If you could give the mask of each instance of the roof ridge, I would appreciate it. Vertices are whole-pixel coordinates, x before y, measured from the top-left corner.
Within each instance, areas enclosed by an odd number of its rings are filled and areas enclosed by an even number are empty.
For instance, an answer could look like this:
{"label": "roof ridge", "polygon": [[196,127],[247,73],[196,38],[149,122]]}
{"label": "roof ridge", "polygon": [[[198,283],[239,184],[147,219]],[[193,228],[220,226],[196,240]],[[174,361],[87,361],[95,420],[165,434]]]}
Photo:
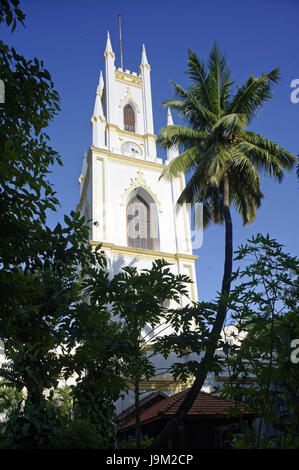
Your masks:
{"label": "roof ridge", "polygon": [[220,396],[215,395],[211,392],[200,391],[199,393],[202,394],[209,396],[209,398],[213,398],[217,400],[230,402],[235,404],[236,403],[244,405],[246,405],[246,404],[240,401],[235,400],[231,398],[223,398]]}
{"label": "roof ridge", "polygon": [[158,414],[161,414],[168,410],[168,409],[180,400],[182,396],[184,396],[190,389],[188,388],[175,394],[171,396],[172,400],[169,401],[169,403],[159,410]]}
{"label": "roof ridge", "polygon": [[[161,399],[161,401],[166,398],[167,398],[167,395],[162,391],[158,390],[151,392],[140,400],[139,405],[140,406],[142,406],[149,402],[152,399],[158,396],[158,395],[162,395],[165,397]],[[126,417],[135,410],[135,403],[134,403],[128,407],[117,415],[117,419],[120,420],[124,419]]]}

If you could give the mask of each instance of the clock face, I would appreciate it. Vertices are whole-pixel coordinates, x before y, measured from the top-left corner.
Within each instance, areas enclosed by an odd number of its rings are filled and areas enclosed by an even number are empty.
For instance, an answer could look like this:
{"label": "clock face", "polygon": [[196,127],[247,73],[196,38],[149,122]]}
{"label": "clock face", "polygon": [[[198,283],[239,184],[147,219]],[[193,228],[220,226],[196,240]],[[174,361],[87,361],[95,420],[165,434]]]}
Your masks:
{"label": "clock face", "polygon": [[121,147],[122,154],[126,156],[138,156],[142,155],[142,151],[140,147],[136,144],[133,142],[131,142],[127,141],[129,142],[124,142]]}

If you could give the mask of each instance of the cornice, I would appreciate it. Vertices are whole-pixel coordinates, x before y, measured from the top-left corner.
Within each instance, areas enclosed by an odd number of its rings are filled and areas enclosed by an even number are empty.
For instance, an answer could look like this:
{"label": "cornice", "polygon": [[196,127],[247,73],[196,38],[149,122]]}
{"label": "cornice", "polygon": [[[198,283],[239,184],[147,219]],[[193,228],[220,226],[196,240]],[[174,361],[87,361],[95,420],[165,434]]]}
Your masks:
{"label": "cornice", "polygon": [[91,146],[91,150],[96,153],[98,153],[105,156],[110,160],[112,160],[116,161],[120,163],[124,163],[138,167],[150,168],[151,169],[156,170],[161,172],[164,168],[164,164],[162,164],[154,162],[148,160],[144,160],[132,157],[125,156],[120,154],[116,154],[109,151],[105,149],[101,149],[93,146]]}
{"label": "cornice", "polygon": [[[182,391],[187,388],[191,387],[194,381],[193,379],[187,379],[186,383],[181,381],[180,382],[176,382],[171,379],[159,379],[155,378],[149,381],[141,380],[139,384],[139,389],[143,391],[156,390],[161,390],[178,391],[176,392]],[[131,390],[135,389],[134,388],[134,384],[129,382],[127,387]]]}
{"label": "cornice", "polygon": [[115,80],[120,82],[140,88],[142,88],[142,78],[137,76],[126,73],[122,71],[116,70],[115,71]]}
{"label": "cornice", "polygon": [[192,254],[178,253],[170,253],[153,250],[149,250],[138,248],[134,248],[123,246],[119,246],[112,243],[102,242],[90,241],[91,246],[96,246],[100,244],[103,250],[109,251],[113,254],[134,257],[134,256],[140,258],[145,257],[149,259],[159,259],[163,258],[170,261],[174,262],[185,261],[194,262],[197,260],[198,256]]}
{"label": "cornice", "polygon": [[120,134],[130,138],[134,138],[142,140],[147,139],[157,140],[157,136],[153,134],[148,133],[144,134],[143,135],[128,131],[121,129],[116,125],[114,124],[108,123],[106,127],[107,130],[113,130],[119,133]]}

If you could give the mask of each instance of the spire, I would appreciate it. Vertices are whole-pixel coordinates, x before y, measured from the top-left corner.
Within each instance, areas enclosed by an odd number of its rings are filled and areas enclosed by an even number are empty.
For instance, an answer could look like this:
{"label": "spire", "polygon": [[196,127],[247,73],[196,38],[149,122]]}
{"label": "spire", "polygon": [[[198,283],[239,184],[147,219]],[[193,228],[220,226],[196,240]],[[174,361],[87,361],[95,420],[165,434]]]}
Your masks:
{"label": "spire", "polygon": [[[167,149],[167,162],[168,162],[175,158],[179,155],[179,149],[178,145],[175,145]],[[168,108],[167,115],[167,126],[173,126],[174,124],[170,108]]]}
{"label": "spire", "polygon": [[141,64],[148,64],[146,53],[145,45],[143,43],[142,55],[142,59]]}
{"label": "spire", "polygon": [[154,134],[152,103],[151,92],[150,67],[147,60],[146,51],[143,43],[142,53],[142,57],[141,62],[139,69],[139,73],[142,80],[143,111],[144,127],[144,133],[147,137],[146,136],[145,142],[144,153],[146,158],[154,160],[156,157],[156,146]]}
{"label": "spire", "polygon": [[167,119],[167,126],[174,125],[172,115],[170,109],[171,108],[168,108]]}
{"label": "spire", "polygon": [[100,72],[99,83],[97,89],[97,95],[98,93],[101,97],[103,92],[104,86],[104,82],[103,78],[102,69]]}
{"label": "spire", "polygon": [[94,108],[93,117],[98,118],[99,118],[99,116],[103,117],[103,110],[101,96],[102,94],[99,89],[100,85],[100,83],[97,88],[97,90],[95,102]]}
{"label": "spire", "polygon": [[105,145],[105,128],[106,122],[105,117],[103,112],[102,99],[102,95],[104,84],[103,77],[101,71],[99,79],[99,83],[97,87],[93,114],[91,119],[92,133],[92,145],[99,148],[103,148]]}
{"label": "spire", "polygon": [[114,62],[115,64],[115,55],[112,49],[109,32],[107,32],[107,38],[106,47],[104,55],[105,65],[105,95],[106,111],[106,115],[107,123],[112,124],[116,124],[115,113],[116,115],[115,90],[115,72],[114,74],[115,67]]}
{"label": "spire", "polygon": [[144,67],[149,69],[150,71],[150,66],[147,59],[145,46],[143,43],[142,56],[140,67],[140,69]]}
{"label": "spire", "polygon": [[107,38],[106,47],[104,55],[105,59],[109,54],[114,58],[115,58],[115,55],[112,49],[112,47],[110,37],[109,30],[107,33]]}

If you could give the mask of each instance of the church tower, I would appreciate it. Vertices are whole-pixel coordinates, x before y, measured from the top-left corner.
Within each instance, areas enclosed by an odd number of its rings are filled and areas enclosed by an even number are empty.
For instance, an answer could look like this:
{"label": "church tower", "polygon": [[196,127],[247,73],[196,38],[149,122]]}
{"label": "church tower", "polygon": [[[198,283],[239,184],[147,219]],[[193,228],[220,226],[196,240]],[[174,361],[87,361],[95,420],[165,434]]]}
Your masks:
{"label": "church tower", "polygon": [[[101,70],[97,87],[93,114],[91,118],[92,136],[92,144],[87,155],[83,156],[82,171],[79,179],[80,189],[80,201],[77,208],[84,217],[98,223],[90,225],[90,244],[102,243],[102,248],[106,252],[111,273],[115,274],[125,265],[133,264],[141,268],[149,268],[153,260],[162,257],[173,264],[173,272],[189,275],[193,282],[190,288],[190,299],[197,301],[195,262],[197,257],[192,254],[191,234],[189,217],[186,207],[176,209],[175,204],[185,185],[184,174],[170,182],[158,179],[164,166],[162,159],[157,157],[153,120],[151,89],[151,68],[148,62],[146,51],[143,44],[139,73],[115,67],[115,57],[108,32],[104,55],[105,71],[105,81]],[[178,149],[169,149],[165,164],[178,155]],[[167,125],[173,124],[172,116],[168,109]]]}
{"label": "church tower", "polygon": [[[177,211],[176,202],[185,185],[184,174],[170,182],[159,178],[164,167],[163,160],[157,156],[156,139],[154,132],[151,89],[151,70],[144,45],[141,54],[141,61],[138,73],[115,67],[115,57],[108,32],[104,55],[105,75],[100,71],[99,82],[96,91],[94,110],[91,118],[92,136],[92,144],[87,155],[83,156],[82,171],[79,179],[80,189],[80,201],[77,208],[84,217],[93,222],[90,226],[90,244],[97,245],[100,241],[106,254],[111,275],[118,273],[122,266],[135,265],[139,269],[150,268],[154,259],[163,258],[171,263],[173,272],[188,275],[194,283],[190,285],[190,299],[197,302],[197,290],[195,264],[197,257],[192,254],[191,232],[188,212],[184,205]],[[166,164],[178,155],[178,149],[168,149]],[[171,113],[168,109],[167,125],[173,124]]]}

